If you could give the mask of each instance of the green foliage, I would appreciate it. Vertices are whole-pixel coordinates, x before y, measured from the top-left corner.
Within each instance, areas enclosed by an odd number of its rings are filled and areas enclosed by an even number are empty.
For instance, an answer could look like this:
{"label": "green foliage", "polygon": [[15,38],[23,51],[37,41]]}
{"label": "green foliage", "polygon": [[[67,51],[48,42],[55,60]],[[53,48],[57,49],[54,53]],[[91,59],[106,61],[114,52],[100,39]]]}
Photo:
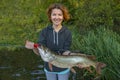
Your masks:
{"label": "green foliage", "polygon": [[115,31],[120,31],[116,29],[120,29],[119,27],[120,17],[120,1],[116,0],[117,1],[113,0],[80,0],[80,1],[78,0],[76,2],[75,0],[72,4],[71,2],[70,9],[72,16],[72,23],[79,27],[81,32],[86,32],[84,31],[90,28],[91,29],[98,27],[102,25],[112,29],[113,28],[117,30]]}
{"label": "green foliage", "polygon": [[[120,37],[119,35],[115,33],[111,30],[104,28],[100,27],[102,28],[95,29],[97,30],[93,30],[89,32],[88,33],[88,34],[83,36],[79,36],[79,33],[78,35],[74,34],[73,35],[73,43],[72,47],[74,50],[78,49],[76,50],[80,50],[86,53],[87,54],[95,55],[96,56],[98,61],[103,62],[107,64],[107,66],[103,71],[102,76],[102,80],[116,80],[120,78],[120,71],[119,73],[120,69],[119,70],[120,65],[119,67],[120,61]],[[77,36],[77,40],[76,38]]]}
{"label": "green foliage", "polygon": [[42,21],[46,22],[42,19],[46,18],[44,16],[43,14],[41,17],[44,17],[44,18],[41,19],[40,17],[41,13],[42,15],[43,13],[42,9],[40,9],[40,5],[41,3],[37,0],[31,1],[33,0],[11,0],[13,1],[9,0],[2,0],[0,4],[3,6],[0,6],[1,10],[0,15],[1,20],[0,23],[1,24],[0,27],[0,35],[1,33],[0,40],[0,44],[4,45],[2,44],[8,45],[6,44],[13,45],[19,45],[17,46],[22,45],[20,46],[24,45],[26,39],[27,40],[32,40],[36,41],[38,37],[38,33],[41,29],[43,27],[48,24],[41,24],[40,22]]}
{"label": "green foliage", "polygon": [[101,25],[107,26],[109,28],[113,28],[113,30],[118,32],[119,34],[120,27],[119,29],[120,15],[120,1],[118,0],[43,0],[45,1],[39,0],[1,0],[0,7],[0,35],[1,33],[0,40],[0,45],[8,45],[6,44],[12,45],[23,46],[25,42],[25,40],[30,40],[36,42],[37,40],[39,31],[44,27],[49,24],[49,22],[46,14],[46,10],[50,4],[55,3],[60,3],[64,4],[68,8],[71,15],[71,20],[65,24],[73,25],[77,26],[81,33],[83,32],[86,33],[86,29],[87,31],[90,27],[92,29]]}

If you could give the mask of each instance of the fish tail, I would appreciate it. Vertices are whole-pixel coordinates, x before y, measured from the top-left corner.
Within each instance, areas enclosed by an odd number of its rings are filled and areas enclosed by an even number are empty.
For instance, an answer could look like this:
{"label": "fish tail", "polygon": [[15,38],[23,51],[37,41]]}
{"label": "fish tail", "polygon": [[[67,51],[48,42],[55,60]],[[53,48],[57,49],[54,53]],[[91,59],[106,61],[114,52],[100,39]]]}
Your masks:
{"label": "fish tail", "polygon": [[96,71],[98,75],[101,74],[101,69],[105,67],[106,65],[106,64],[101,62],[97,62],[96,65]]}

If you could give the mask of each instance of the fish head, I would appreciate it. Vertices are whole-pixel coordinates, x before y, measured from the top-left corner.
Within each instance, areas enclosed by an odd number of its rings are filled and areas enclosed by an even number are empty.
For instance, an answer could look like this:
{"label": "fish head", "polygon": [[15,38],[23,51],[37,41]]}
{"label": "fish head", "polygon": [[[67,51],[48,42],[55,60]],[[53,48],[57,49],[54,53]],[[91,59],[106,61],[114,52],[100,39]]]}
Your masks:
{"label": "fish head", "polygon": [[48,62],[50,62],[54,60],[55,58],[53,54],[51,54],[50,50],[47,48],[43,46],[39,46],[41,47],[38,47],[38,50],[40,55],[43,60],[43,61]]}

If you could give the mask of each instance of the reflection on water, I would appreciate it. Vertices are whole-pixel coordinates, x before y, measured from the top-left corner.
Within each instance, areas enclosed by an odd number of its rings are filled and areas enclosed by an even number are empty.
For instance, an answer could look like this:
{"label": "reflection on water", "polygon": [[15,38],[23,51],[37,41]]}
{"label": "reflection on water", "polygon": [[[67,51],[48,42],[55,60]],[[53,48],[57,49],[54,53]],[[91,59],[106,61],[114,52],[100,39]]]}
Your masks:
{"label": "reflection on water", "polygon": [[[16,71],[16,70],[12,70],[12,68],[11,67],[4,67],[4,66],[0,66],[0,71],[1,72],[0,75],[1,75],[0,80],[6,80],[7,79],[7,80],[19,80],[22,79],[25,80],[28,79],[28,80],[45,80],[44,71],[42,69],[43,67],[39,69],[28,71],[24,67],[23,69],[19,69]],[[23,78],[25,78],[26,75],[26,79],[23,79]],[[12,71],[13,73],[10,73]],[[9,76],[9,78],[7,78]],[[27,77],[29,77],[29,78],[27,78]],[[29,76],[28,76],[29,73]],[[42,66],[42,65],[41,65]],[[31,79],[30,79],[31,78]]]}
{"label": "reflection on water", "polygon": [[41,61],[40,57],[36,55],[31,51],[33,50],[29,50],[23,49],[21,50],[17,50],[13,51],[3,50],[0,51],[0,80],[46,80],[43,69],[43,61]]}
{"label": "reflection on water", "polygon": [[44,74],[44,71],[42,70],[35,70],[31,72],[31,75],[37,75]]}

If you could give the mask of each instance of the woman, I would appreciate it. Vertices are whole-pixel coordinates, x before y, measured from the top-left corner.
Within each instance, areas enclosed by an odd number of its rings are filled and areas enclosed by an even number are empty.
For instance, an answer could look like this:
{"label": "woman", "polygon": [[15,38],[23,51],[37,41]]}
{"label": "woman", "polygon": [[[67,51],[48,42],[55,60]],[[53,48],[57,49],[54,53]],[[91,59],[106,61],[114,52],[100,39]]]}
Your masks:
{"label": "woman", "polygon": [[[68,55],[67,53],[65,54],[62,53],[70,49],[71,44],[72,40],[72,36],[70,31],[62,24],[64,20],[65,21],[69,20],[70,17],[68,11],[65,6],[64,6],[60,4],[55,3],[55,4],[50,5],[50,7],[49,7],[47,12],[49,20],[50,20],[51,23],[52,24],[43,29],[40,33],[38,44],[34,44],[33,42],[27,41],[25,47],[26,45],[26,48],[30,49],[34,49],[36,47],[41,44],[47,47],[51,50],[55,52],[59,55]],[[70,71],[69,69],[56,67],[57,66],[52,65],[52,69],[49,68],[49,65],[46,61],[44,67],[44,68],[47,79],[48,80],[67,80],[69,79],[69,75]]]}

